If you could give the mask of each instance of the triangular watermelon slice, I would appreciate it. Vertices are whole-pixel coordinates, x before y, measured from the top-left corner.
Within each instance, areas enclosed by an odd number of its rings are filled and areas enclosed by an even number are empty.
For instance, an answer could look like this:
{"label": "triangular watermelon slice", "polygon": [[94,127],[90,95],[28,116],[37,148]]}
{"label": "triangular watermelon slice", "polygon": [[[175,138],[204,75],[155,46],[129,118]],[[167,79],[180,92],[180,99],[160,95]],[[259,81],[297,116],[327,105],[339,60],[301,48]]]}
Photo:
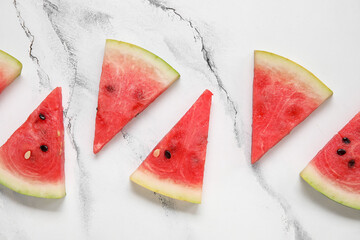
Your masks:
{"label": "triangular watermelon slice", "polygon": [[61,88],[58,87],[52,91],[42,103],[37,107],[23,124],[13,134],[0,149],[0,183],[17,192],[27,195],[46,198],[60,198],[65,196],[64,167],[64,137],[63,114]]}
{"label": "triangular watermelon slice", "polygon": [[251,162],[254,163],[260,159],[266,152],[280,141],[284,137],[296,126],[300,123],[322,103],[332,95],[332,91],[310,72],[301,66],[290,60],[275,54],[263,51],[255,51],[254,64],[253,99],[252,149]]}
{"label": "triangular watermelon slice", "polygon": [[195,203],[201,203],[204,167],[205,161],[209,122],[209,118],[212,94],[209,90],[206,90],[180,120],[158,144],[134,173],[129,177],[132,181],[150,190],[176,199],[183,200]]}
{"label": "triangular watermelon slice", "polygon": [[0,50],[0,93],[11,83],[20,75],[22,68],[22,64],[15,58],[5,52]]}
{"label": "triangular watermelon slice", "polygon": [[180,76],[177,71],[160,58],[152,53],[140,47],[128,43],[107,39],[106,44],[99,90],[94,143],[93,148],[94,153],[98,153],[127,123],[141,112],[172,84]]}
{"label": "triangular watermelon slice", "polygon": [[315,157],[301,173],[301,177],[313,187],[331,199],[345,205],[356,209],[360,209],[360,113],[359,113],[339,132],[337,133]]}

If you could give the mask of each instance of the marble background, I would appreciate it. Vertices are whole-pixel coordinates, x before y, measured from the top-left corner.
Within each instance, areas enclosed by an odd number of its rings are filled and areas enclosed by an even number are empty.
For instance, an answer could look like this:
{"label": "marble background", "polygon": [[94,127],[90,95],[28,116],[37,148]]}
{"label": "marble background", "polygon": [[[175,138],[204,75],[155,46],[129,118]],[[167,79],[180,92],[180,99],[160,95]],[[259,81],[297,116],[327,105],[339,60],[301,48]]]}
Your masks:
{"label": "marble background", "polygon": [[[67,196],[60,200],[39,199],[20,195],[0,185],[0,239],[229,239],[360,239],[360,212],[337,204],[315,191],[300,179],[299,173],[323,146],[360,108],[360,74],[360,2],[356,0],[341,1],[231,0],[222,1],[128,0],[119,1],[113,0],[1,0],[0,5],[0,48],[17,57],[24,64],[22,75],[0,95],[0,144],[4,143],[48,93],[57,85],[63,88],[66,159],[66,180]],[[334,96],[324,104],[254,166],[250,165],[252,73],[254,49],[271,51],[285,56],[305,66],[327,84],[334,92]],[[96,157],[92,152],[97,95],[105,38],[112,38],[137,44],[159,55],[180,72],[181,78],[122,131]],[[130,183],[129,177],[154,146],[170,129],[198,97],[206,87],[214,92],[202,204],[196,205],[167,198]]]}

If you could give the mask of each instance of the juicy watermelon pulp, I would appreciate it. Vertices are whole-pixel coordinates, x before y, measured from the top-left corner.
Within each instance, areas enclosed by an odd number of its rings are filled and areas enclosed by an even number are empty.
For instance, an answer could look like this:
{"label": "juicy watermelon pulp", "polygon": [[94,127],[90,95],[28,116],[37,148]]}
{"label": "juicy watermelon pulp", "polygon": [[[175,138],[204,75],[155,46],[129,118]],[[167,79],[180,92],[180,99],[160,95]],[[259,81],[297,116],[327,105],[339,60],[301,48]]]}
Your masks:
{"label": "juicy watermelon pulp", "polygon": [[22,64],[15,58],[5,52],[4,52],[0,50],[0,93],[11,83],[20,75],[22,68]]}
{"label": "juicy watermelon pulp", "polygon": [[360,209],[360,112],[339,132],[334,136],[301,173],[302,178],[317,190],[333,200],[345,205],[356,209]]}
{"label": "juicy watermelon pulp", "polygon": [[183,200],[195,203],[201,203],[204,167],[205,163],[207,141],[212,93],[208,90],[206,90],[180,120],[158,144],[143,162],[135,172],[131,175],[130,179],[134,182],[153,191],[176,199]]}
{"label": "juicy watermelon pulp", "polygon": [[42,103],[33,111],[24,124],[14,132],[12,136],[7,141],[0,149],[0,183],[17,192],[27,195],[46,198],[60,198],[65,196],[64,167],[64,137],[63,114],[61,88],[58,87],[52,91]]}
{"label": "juicy watermelon pulp", "polygon": [[93,150],[95,154],[100,151],[106,143],[110,141],[129,121],[140,113],[174,82],[180,75],[169,65],[162,59],[146,50],[131,44],[114,40],[107,40],[106,43],[100,83],[98,101],[98,106],[96,118],[95,136]]}
{"label": "juicy watermelon pulp", "polygon": [[254,163],[260,159],[267,151],[275,145],[310,114],[322,103],[332,95],[332,91],[328,88],[310,72],[288,59],[272,53],[261,51],[255,51],[253,93],[253,116],[252,147],[251,162]]}

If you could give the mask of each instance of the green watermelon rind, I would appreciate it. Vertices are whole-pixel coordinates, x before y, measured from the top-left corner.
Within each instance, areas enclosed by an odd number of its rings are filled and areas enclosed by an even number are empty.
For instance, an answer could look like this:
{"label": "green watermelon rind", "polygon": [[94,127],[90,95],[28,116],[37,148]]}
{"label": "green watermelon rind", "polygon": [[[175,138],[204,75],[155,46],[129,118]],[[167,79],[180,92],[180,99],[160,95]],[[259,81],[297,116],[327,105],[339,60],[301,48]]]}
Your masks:
{"label": "green watermelon rind", "polygon": [[356,209],[360,210],[360,193],[355,193],[351,191],[347,191],[333,181],[329,179],[322,175],[311,162],[299,175],[310,185],[315,189],[327,197],[343,205]]}
{"label": "green watermelon rind", "polygon": [[10,71],[6,77],[7,77],[9,81],[8,83],[12,82],[12,81],[20,75],[22,70],[22,63],[14,57],[7,53],[1,50],[0,51],[0,62],[3,66],[3,71]]}
{"label": "green watermelon rind", "polygon": [[[0,149],[0,184],[1,184],[18,193],[30,196],[45,198],[61,198],[66,195],[65,188],[65,182],[63,168],[64,147],[63,130],[63,115],[61,89],[62,88],[58,87],[51,92],[31,114],[23,124],[17,129]],[[51,165],[56,164],[60,164],[60,172],[53,172],[51,167],[52,172],[46,171],[52,175],[56,175],[55,180],[47,179],[45,176],[38,178],[42,173],[37,166],[32,164],[27,167],[17,165],[16,162],[20,160],[25,160],[25,155],[23,155],[24,159],[22,159],[21,152],[22,144],[21,140],[27,135],[23,135],[24,129],[31,128],[30,131],[26,131],[26,134],[37,134],[32,120],[34,116],[37,117],[39,113],[39,108],[43,109],[52,108],[47,104],[52,104],[56,101],[53,109],[56,113],[55,120],[57,120],[56,125],[60,123],[60,128],[56,130],[57,137],[61,137],[60,148],[58,153],[61,162],[56,162],[50,161]],[[46,131],[46,129],[41,129],[42,134],[51,133]],[[34,175],[34,171],[27,171],[28,168],[34,168],[36,173]],[[9,154],[9,148],[11,152],[16,154]],[[16,136],[20,133],[20,137]]]}
{"label": "green watermelon rind", "polygon": [[193,187],[187,186],[180,184],[178,184],[171,180],[160,179],[152,173],[148,171],[143,171],[138,169],[130,176],[130,180],[137,184],[146,188],[152,191],[163,195],[169,197],[179,200],[188,201],[188,202],[200,204],[202,197],[202,190],[201,186],[197,187]]}
{"label": "green watermelon rind", "polygon": [[148,62],[152,65],[158,67],[161,71],[162,78],[154,79],[158,81],[168,86],[169,86],[180,77],[180,74],[171,66],[164,60],[158,56],[151,52],[143,48],[133,44],[125,42],[112,39],[106,39],[106,48],[112,48],[115,52],[121,49],[121,54],[125,54],[128,51],[130,55],[135,56],[137,55],[139,58]]}
{"label": "green watermelon rind", "polygon": [[37,197],[55,199],[62,198],[66,195],[65,188],[65,184],[63,181],[56,183],[47,183],[37,182],[26,180],[20,177],[10,173],[8,170],[4,169],[1,165],[2,159],[0,155],[0,184],[1,184],[10,189],[21,194]]}
{"label": "green watermelon rind", "polygon": [[305,68],[293,61],[289,59],[273,53],[259,50],[255,50],[255,55],[257,55],[256,59],[258,64],[265,66],[275,67],[281,69],[291,70],[293,74],[294,73],[300,77],[296,78],[301,81],[312,89],[312,92],[317,93],[322,100],[323,101],[330,97],[333,93],[328,87],[311,72]]}
{"label": "green watermelon rind", "polygon": [[[105,46],[105,51],[103,67],[105,63],[115,66],[122,63],[116,58],[126,56],[126,57],[139,62],[139,66],[141,69],[141,64],[146,65],[147,68],[151,68],[154,72],[150,82],[150,79],[149,82],[151,84],[158,85],[158,90],[159,95],[171,86],[181,75],[165,61],[161,58],[147,50],[136,45],[129,43],[111,39],[107,39]],[[100,138],[97,134],[97,127],[95,127],[95,135],[93,147],[93,151],[95,154],[99,152],[124,126],[119,127],[115,127],[117,132],[112,136],[108,136],[109,138],[105,140],[100,142],[98,138]],[[121,65],[119,67],[122,71],[126,71],[126,65],[123,69]],[[144,110],[148,106],[144,104],[144,108],[140,110],[137,114]],[[100,98],[100,92],[99,90],[99,100]],[[150,104],[155,98],[154,99],[147,104]],[[101,84],[102,78],[100,81],[100,86]],[[131,84],[130,82],[125,84]]]}

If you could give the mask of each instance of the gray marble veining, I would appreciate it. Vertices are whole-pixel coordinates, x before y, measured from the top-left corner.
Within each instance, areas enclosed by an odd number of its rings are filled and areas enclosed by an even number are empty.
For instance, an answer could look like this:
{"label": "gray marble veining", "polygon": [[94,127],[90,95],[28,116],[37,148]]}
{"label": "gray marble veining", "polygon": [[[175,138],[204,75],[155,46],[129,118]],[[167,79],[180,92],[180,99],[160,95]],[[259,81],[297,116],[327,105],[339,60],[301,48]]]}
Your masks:
{"label": "gray marble veining", "polygon": [[24,20],[21,15],[18,5],[18,1],[17,0],[13,0],[13,4],[16,10],[16,13],[20,24],[30,42],[29,48],[28,53],[29,51],[29,56],[34,63],[36,64],[38,76],[39,76],[40,84],[42,88],[46,88],[48,90],[53,88],[50,83],[50,81],[49,77],[41,67],[40,64],[39,60],[33,53],[33,45],[35,40],[34,36],[26,25]]}
{"label": "gray marble veining", "polygon": [[216,81],[216,85],[217,85],[221,93],[225,95],[226,101],[228,106],[229,112],[233,120],[233,125],[235,137],[240,147],[240,139],[237,121],[238,110],[234,101],[229,94],[225,87],[223,82],[220,77],[210,49],[206,46],[204,38],[201,34],[200,30],[195,25],[192,21],[188,19],[183,17],[176,9],[166,6],[161,2],[157,0],[147,0],[150,4],[165,11],[171,12],[177,16],[178,16],[180,20],[186,22],[190,28],[194,30],[194,37],[195,41],[200,40],[201,46],[201,50],[203,58]]}

